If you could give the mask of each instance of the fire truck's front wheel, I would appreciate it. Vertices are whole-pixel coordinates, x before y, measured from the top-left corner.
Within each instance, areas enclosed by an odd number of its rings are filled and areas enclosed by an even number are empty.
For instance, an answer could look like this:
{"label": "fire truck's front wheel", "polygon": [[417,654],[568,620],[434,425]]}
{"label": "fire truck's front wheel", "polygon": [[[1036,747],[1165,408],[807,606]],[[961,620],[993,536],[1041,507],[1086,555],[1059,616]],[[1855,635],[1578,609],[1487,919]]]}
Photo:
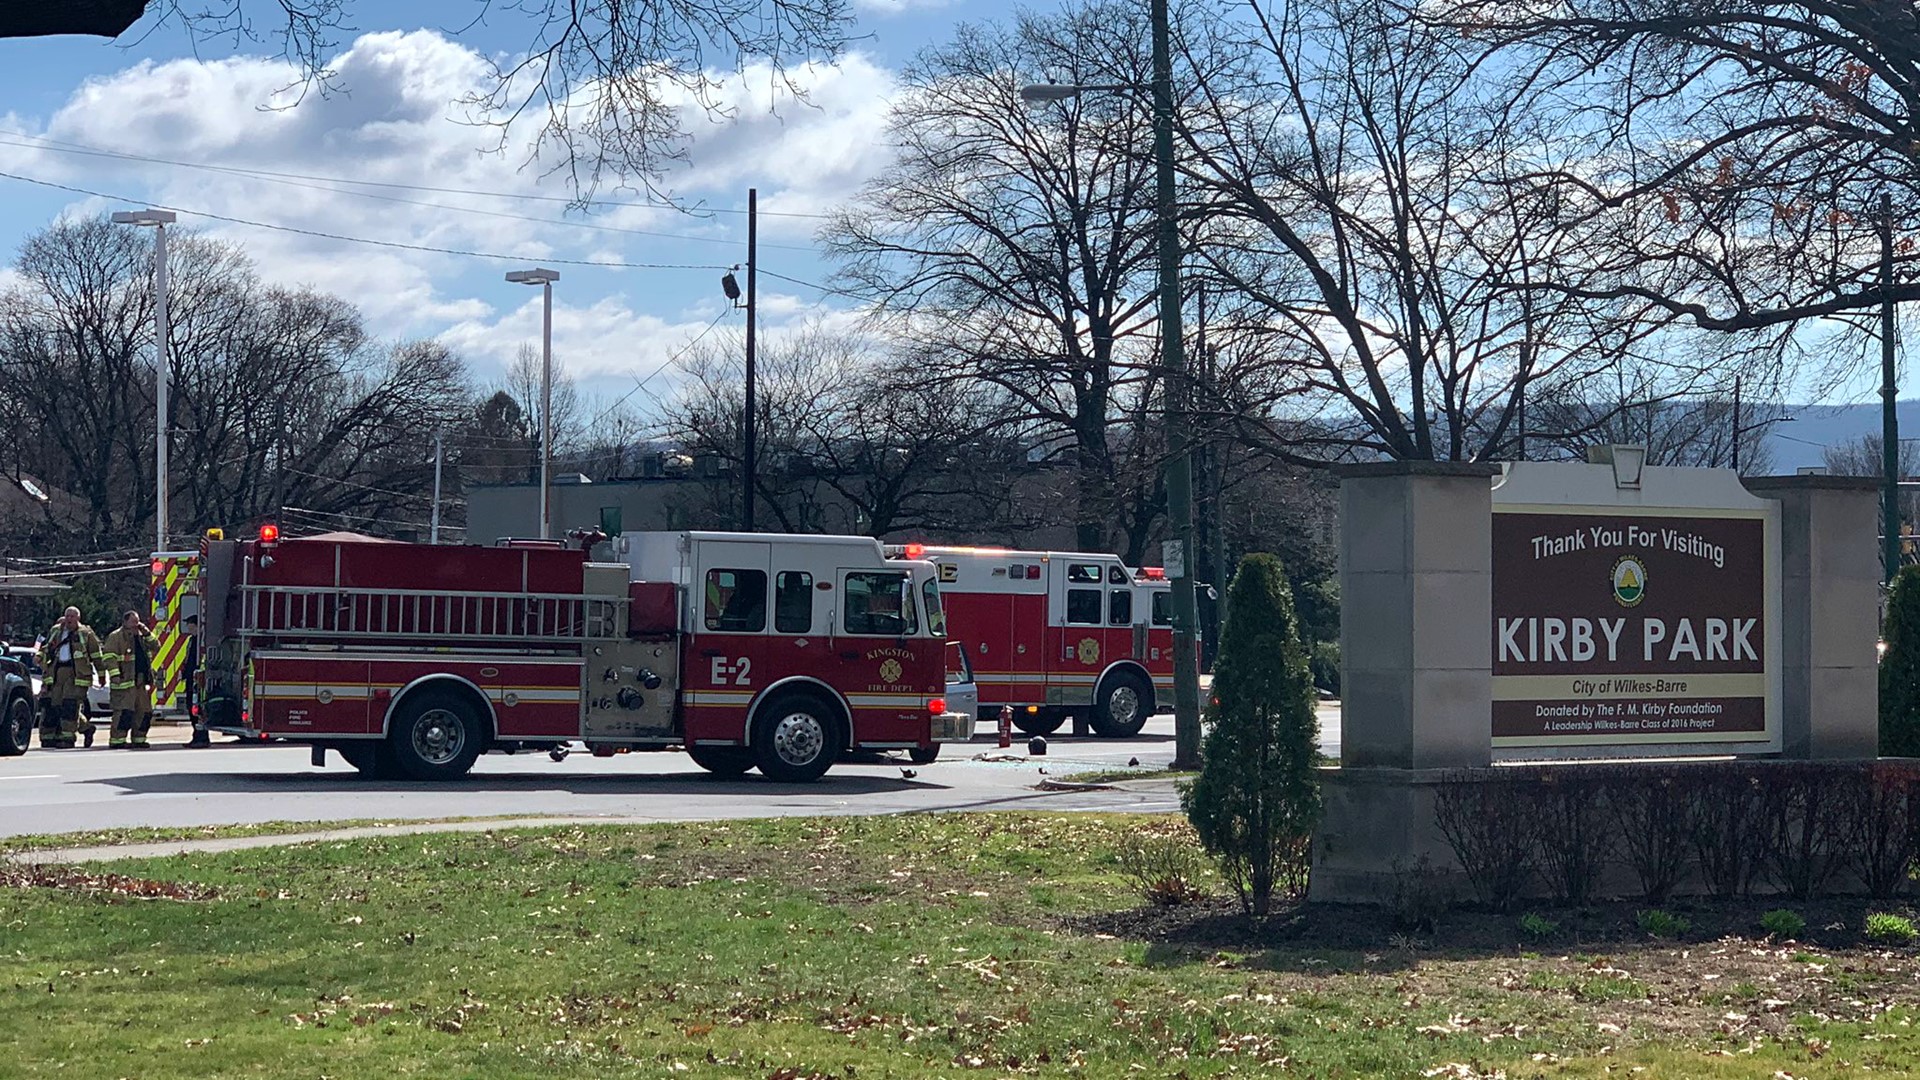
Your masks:
{"label": "fire truck's front wheel", "polygon": [[760,710],[755,722],[752,747],[756,764],[764,776],[778,782],[808,782],[818,779],[832,766],[845,742],[836,713],[814,696],[788,695],[769,702]]}
{"label": "fire truck's front wheel", "polygon": [[1139,735],[1152,711],[1153,703],[1151,686],[1136,674],[1122,670],[1111,675],[1102,683],[1092,718],[1092,727],[1097,734],[1107,737],[1124,738]]}
{"label": "fire truck's front wheel", "polygon": [[436,691],[424,691],[408,697],[392,724],[389,737],[395,762],[404,774],[416,780],[435,781],[456,779],[466,774],[484,747],[488,737],[484,723],[471,703],[458,694]]}
{"label": "fire truck's front wheel", "polygon": [[752,751],[746,747],[689,745],[686,749],[690,758],[703,769],[719,777],[738,777],[752,769],[755,763]]}

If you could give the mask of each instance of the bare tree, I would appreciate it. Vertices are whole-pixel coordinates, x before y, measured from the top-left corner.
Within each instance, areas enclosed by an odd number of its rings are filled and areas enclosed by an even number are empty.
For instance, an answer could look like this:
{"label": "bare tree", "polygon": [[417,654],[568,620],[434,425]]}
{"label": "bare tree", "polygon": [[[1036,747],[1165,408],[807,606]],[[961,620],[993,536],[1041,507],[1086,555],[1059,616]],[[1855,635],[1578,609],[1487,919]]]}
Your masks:
{"label": "bare tree", "polygon": [[[684,106],[713,117],[727,110],[718,93],[729,75],[742,75],[750,64],[766,64],[769,82],[802,99],[806,94],[792,67],[836,58],[852,30],[848,0],[527,0],[502,5],[474,0],[474,22],[516,19],[529,34],[526,50],[494,67],[492,83],[464,100],[474,122],[498,127],[504,150],[512,124],[532,114],[543,117],[529,160],[549,159],[549,169],[565,173],[583,202],[605,181],[637,181],[651,187],[667,166],[684,157]],[[207,6],[185,0],[68,0],[58,3],[0,3],[0,38],[65,34],[118,37],[149,16],[153,30],[178,25],[193,42],[276,43],[293,70],[294,86],[328,92],[337,87],[326,62],[358,9],[353,0],[227,0]]]}
{"label": "bare tree", "polygon": [[[1552,190],[1586,238],[1578,257],[1536,287],[1583,299],[1631,298],[1714,331],[1823,332],[1878,302],[1880,197],[1890,197],[1895,223],[1909,221],[1920,199],[1915,103],[1920,101],[1920,6],[1879,0],[1804,0],[1794,3],[1727,3],[1720,0],[1570,0],[1552,5],[1453,0],[1407,8],[1444,32],[1464,34],[1489,69],[1506,72],[1515,105],[1546,117],[1577,152],[1560,162],[1535,162],[1533,181]],[[1920,280],[1904,268],[1920,258],[1910,237],[1900,236],[1894,253],[1903,268],[1891,292],[1897,300],[1920,298]]]}
{"label": "bare tree", "polygon": [[[1840,475],[1880,477],[1884,475],[1883,438],[1876,434],[1868,434],[1846,442],[1826,447],[1823,452],[1823,463],[1829,472]],[[1920,520],[1920,491],[1903,487],[1899,492],[1898,505],[1901,521],[1898,531],[1903,535],[1902,564],[1917,562],[1916,542],[1911,538],[1911,530]],[[1920,444],[1902,439],[1898,447],[1897,466],[1901,481],[1920,478]],[[1883,517],[1879,524],[1884,529],[1886,524]]]}
{"label": "bare tree", "polygon": [[[170,249],[172,334],[174,529],[242,525],[290,507],[326,520],[394,526],[422,517],[428,463],[421,439],[468,400],[460,359],[431,343],[384,347],[369,342],[354,308],[334,297],[261,285],[243,254],[227,245],[183,231]],[[87,543],[140,545],[154,515],[150,247],[132,231],[92,219],[60,223],[28,239],[15,266],[24,283],[0,298],[0,366],[9,408],[24,419],[29,438],[20,465],[85,500]]]}
{"label": "bare tree", "polygon": [[1646,300],[1544,294],[1532,282],[1557,275],[1578,242],[1551,190],[1521,181],[1521,164],[1569,152],[1529,116],[1503,109],[1499,90],[1455,37],[1403,19],[1381,0],[1306,0],[1284,6],[1250,2],[1246,19],[1187,37],[1186,52],[1197,75],[1194,99],[1182,112],[1185,164],[1204,197],[1206,223],[1199,254],[1240,310],[1229,313],[1261,347],[1266,363],[1229,373],[1250,435],[1292,461],[1314,461],[1354,454],[1474,461],[1512,455],[1525,434],[1528,400],[1561,396],[1587,400],[1589,423],[1604,418],[1619,369],[1659,373],[1651,383],[1662,397],[1701,393],[1737,371],[1698,360],[1665,332],[1659,311]]}
{"label": "bare tree", "polygon": [[[541,416],[543,407],[543,361],[537,348],[522,342],[508,367],[498,389],[512,397],[526,420],[530,448],[537,462],[542,428]],[[581,430],[585,421],[577,385],[562,361],[554,360],[551,377],[553,454],[557,456],[575,444],[585,433]]]}
{"label": "bare tree", "polygon": [[1144,86],[1148,78],[1145,14],[1136,3],[1076,2],[1058,15],[1020,14],[1012,26],[965,25],[948,44],[930,48],[908,66],[890,127],[896,161],[823,231],[822,238],[841,265],[840,282],[875,305],[888,332],[912,341],[929,380],[955,387],[983,381],[1009,402],[998,423],[1040,445],[1057,444],[1076,478],[1071,517],[1083,550],[1109,549],[1133,529],[1121,524],[1155,515],[1156,484],[1127,459],[1127,448],[1152,454],[1129,421],[1155,412],[1154,215],[1148,106],[1139,93],[1091,95],[1053,106],[1032,107],[1018,97],[1021,83],[1040,76]]}
{"label": "bare tree", "polygon": [[[872,535],[943,532],[1007,520],[1017,448],[990,436],[998,412],[989,390],[926,383],[895,359],[869,353],[858,339],[815,325],[763,346],[758,365],[756,499],[787,532],[848,532]],[[731,524],[739,516],[743,371],[739,342],[722,342],[696,350],[684,364],[688,377],[668,408],[665,432],[708,469],[711,519]]]}

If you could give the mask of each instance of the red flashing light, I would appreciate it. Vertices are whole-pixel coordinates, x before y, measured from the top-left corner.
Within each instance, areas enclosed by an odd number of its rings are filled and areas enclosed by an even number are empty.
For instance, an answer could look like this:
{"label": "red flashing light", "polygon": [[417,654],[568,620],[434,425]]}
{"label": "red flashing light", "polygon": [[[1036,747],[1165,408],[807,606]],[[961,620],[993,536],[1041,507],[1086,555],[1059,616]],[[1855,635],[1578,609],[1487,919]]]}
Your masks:
{"label": "red flashing light", "polygon": [[164,561],[155,558],[150,565],[151,573],[157,577],[164,573],[165,567]]}
{"label": "red flashing light", "polygon": [[1166,573],[1163,567],[1148,567],[1142,569],[1142,574],[1149,580],[1157,581],[1166,579]]}
{"label": "red flashing light", "polygon": [[926,550],[925,544],[914,543],[910,543],[904,546],[905,557],[910,560],[918,560],[924,557]]}
{"label": "red flashing light", "polygon": [[266,523],[261,526],[259,532],[259,542],[263,544],[274,544],[280,539],[280,531],[277,525],[272,523]]}
{"label": "red flashing light", "polygon": [[947,710],[947,703],[944,698],[936,697],[928,700],[927,705],[928,712],[932,715],[939,715],[944,714]]}

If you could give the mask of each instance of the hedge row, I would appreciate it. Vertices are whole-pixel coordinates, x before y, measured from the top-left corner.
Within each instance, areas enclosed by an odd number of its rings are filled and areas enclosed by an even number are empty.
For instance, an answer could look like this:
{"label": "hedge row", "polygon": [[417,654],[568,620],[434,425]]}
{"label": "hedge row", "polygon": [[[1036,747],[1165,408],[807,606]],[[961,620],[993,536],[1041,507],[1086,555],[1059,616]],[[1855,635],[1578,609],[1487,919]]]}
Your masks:
{"label": "hedge row", "polygon": [[1637,881],[1640,896],[1656,905],[1685,886],[1722,898],[1775,892],[1800,899],[1860,890],[1880,900],[1893,896],[1907,884],[1920,842],[1920,762],[1883,761],[1850,763],[1749,762],[1597,764],[1509,767],[1460,773],[1444,778],[1437,794],[1437,823],[1480,900],[1504,911],[1539,885],[1561,902],[1577,904],[1600,898],[1610,882]]}

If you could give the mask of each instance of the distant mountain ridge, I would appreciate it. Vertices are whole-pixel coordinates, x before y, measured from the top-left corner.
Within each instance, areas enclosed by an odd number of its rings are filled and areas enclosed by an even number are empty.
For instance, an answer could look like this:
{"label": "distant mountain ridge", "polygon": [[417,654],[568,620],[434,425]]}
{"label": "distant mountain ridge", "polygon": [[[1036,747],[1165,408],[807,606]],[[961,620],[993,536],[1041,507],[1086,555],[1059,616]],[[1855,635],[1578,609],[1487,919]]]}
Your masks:
{"label": "distant mountain ridge", "polygon": [[[1878,436],[1881,432],[1881,407],[1877,402],[1833,405],[1787,405],[1783,411],[1795,420],[1772,425],[1765,444],[1771,455],[1771,473],[1791,473],[1800,468],[1823,466],[1825,448],[1855,442],[1864,436]],[[1920,400],[1902,400],[1896,404],[1901,439],[1920,439]]]}

